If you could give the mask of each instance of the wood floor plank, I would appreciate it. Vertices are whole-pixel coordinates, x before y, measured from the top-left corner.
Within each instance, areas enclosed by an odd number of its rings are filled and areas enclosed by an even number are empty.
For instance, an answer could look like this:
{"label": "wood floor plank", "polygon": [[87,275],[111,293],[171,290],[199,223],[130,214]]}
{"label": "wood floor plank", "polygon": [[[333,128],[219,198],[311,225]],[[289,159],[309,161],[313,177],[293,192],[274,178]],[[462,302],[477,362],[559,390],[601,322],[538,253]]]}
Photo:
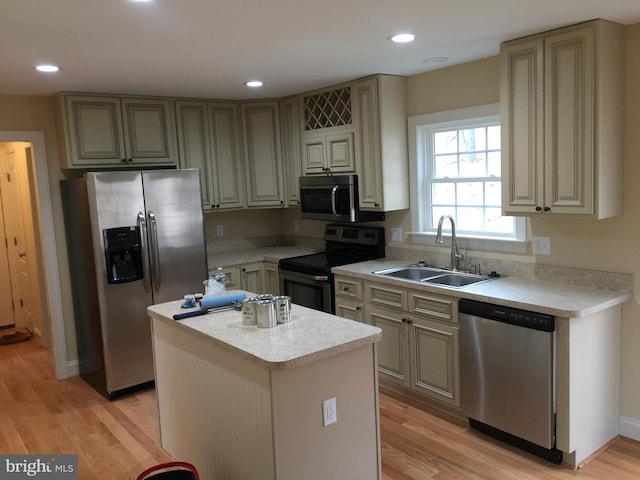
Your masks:
{"label": "wood floor plank", "polygon": [[[106,400],[79,378],[57,381],[53,373],[51,352],[40,347],[33,341],[0,346],[0,452],[21,454],[68,453],[78,454],[80,480],[133,479],[146,468],[172,459],[159,445],[159,431],[155,391],[151,389],[110,402]],[[553,465],[470,429],[465,422],[415,402],[402,400],[395,393],[382,391],[380,398],[381,444],[383,480],[572,480],[640,480],[640,442],[621,438],[580,470],[575,471],[563,466]]]}

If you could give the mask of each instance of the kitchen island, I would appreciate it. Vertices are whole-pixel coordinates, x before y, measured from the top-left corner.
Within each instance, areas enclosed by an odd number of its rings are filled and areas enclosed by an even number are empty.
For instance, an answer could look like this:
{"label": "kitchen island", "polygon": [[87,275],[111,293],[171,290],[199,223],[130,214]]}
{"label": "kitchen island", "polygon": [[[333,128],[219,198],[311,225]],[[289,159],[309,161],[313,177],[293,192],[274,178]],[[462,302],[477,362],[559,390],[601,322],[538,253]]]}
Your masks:
{"label": "kitchen island", "polygon": [[[285,480],[343,478],[368,480],[381,478],[379,436],[377,378],[375,343],[381,339],[380,329],[296,305],[291,308],[291,322],[270,328],[243,325],[241,311],[230,310],[174,321],[172,315],[184,312],[179,301],[150,306],[147,310],[152,322],[154,357],[162,447],[176,459],[191,462],[197,467],[203,480],[226,479],[272,479]],[[337,422],[324,426],[323,401],[335,397]]]}

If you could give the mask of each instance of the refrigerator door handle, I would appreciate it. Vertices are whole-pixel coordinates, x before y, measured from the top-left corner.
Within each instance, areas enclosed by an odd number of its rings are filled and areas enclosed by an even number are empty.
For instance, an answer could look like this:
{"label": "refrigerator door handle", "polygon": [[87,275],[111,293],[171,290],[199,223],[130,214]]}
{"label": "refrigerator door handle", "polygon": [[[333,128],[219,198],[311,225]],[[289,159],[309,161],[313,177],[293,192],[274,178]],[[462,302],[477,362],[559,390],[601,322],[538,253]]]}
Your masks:
{"label": "refrigerator door handle", "polygon": [[143,276],[143,284],[145,292],[149,293],[151,291],[150,276],[150,270],[148,248],[148,236],[146,218],[143,212],[139,212],[137,218],[137,223],[140,233],[140,239],[142,254]]}
{"label": "refrigerator door handle", "polygon": [[151,211],[148,212],[148,217],[150,225],[150,239],[152,259],[151,263],[153,288],[157,291],[160,289],[161,283],[161,279],[160,264],[158,243],[157,228],[157,224],[155,214]]}

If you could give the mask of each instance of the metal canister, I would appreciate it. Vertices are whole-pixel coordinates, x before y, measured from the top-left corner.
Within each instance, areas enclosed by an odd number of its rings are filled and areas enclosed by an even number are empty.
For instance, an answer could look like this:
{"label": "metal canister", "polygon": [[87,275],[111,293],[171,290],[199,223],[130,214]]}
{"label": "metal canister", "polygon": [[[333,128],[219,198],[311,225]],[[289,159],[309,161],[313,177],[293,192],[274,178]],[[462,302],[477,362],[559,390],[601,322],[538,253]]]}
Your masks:
{"label": "metal canister", "polygon": [[277,315],[277,323],[280,324],[287,323],[291,321],[291,296],[274,296],[273,300],[276,305]]}
{"label": "metal canister", "polygon": [[271,300],[273,299],[273,295],[271,294],[259,294],[255,297],[258,301],[267,300]]}
{"label": "metal canister", "polygon": [[256,310],[257,300],[248,298],[243,301],[241,305],[242,317],[242,325],[256,325],[257,321],[257,314]]}
{"label": "metal canister", "polygon": [[256,308],[257,326],[263,328],[268,328],[273,327],[277,325],[277,317],[276,304],[271,300],[258,300],[256,304]]}

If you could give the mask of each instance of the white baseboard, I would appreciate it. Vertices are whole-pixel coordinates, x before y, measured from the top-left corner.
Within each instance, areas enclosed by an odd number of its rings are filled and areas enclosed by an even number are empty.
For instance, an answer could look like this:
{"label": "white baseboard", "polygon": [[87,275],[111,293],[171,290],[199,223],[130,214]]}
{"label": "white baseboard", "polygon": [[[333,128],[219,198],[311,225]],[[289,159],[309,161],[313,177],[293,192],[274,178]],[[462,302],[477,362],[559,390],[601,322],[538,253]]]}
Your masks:
{"label": "white baseboard", "polygon": [[621,416],[619,420],[619,432],[621,436],[627,437],[640,442],[640,420],[628,417]]}
{"label": "white baseboard", "polygon": [[68,377],[78,376],[79,374],[79,361],[77,360],[73,360],[75,361],[67,362]]}

